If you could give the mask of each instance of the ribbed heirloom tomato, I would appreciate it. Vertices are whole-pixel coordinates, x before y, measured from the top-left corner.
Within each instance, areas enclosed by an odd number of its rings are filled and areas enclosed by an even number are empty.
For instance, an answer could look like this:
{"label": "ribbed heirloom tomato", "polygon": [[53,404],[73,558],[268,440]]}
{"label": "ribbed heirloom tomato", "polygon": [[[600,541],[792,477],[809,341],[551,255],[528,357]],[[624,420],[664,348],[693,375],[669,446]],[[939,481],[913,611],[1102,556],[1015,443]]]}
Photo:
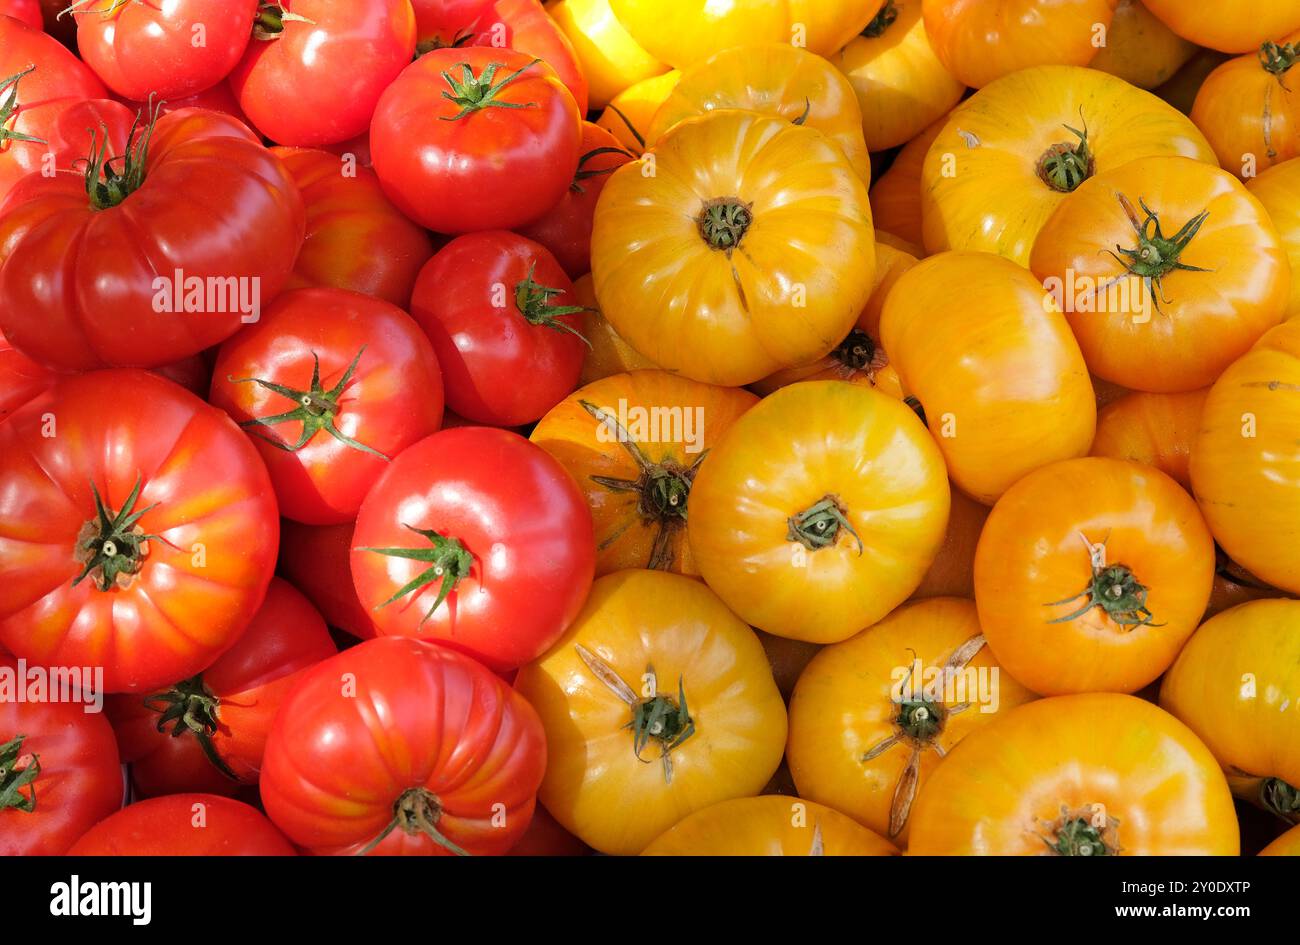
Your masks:
{"label": "ribbed heirloom tomato", "polygon": [[1230,791],[1211,753],[1186,726],[1154,705],[1131,696],[1112,693],[1090,693],[1038,700],[1016,708],[1001,720],[968,735],[933,773],[913,808],[909,853],[916,855],[1050,855],[1068,856],[1131,855],[1238,855],[1238,827]]}
{"label": "ribbed heirloom tomato", "polygon": [[647,856],[891,856],[899,853],[893,845],[836,810],[799,798],[771,795],[725,801],[689,815],[650,844],[641,854]]}
{"label": "ribbed heirloom tomato", "polygon": [[106,692],[148,692],[196,674],[236,641],[262,602],[275,563],[279,520],[270,481],[256,452],[225,414],[170,382],[141,370],[100,371],[66,379],[0,424],[0,560],[5,561],[5,580],[0,583],[0,642],[17,656],[45,665],[103,666]]}
{"label": "ribbed heirloom tomato", "polygon": [[303,198],[282,165],[241,122],[219,113],[191,109],[168,114],[134,128],[130,141],[100,141],[84,174],[30,175],[10,192],[0,215],[0,326],[12,345],[38,361],[69,371],[105,366],[153,367],[191,355],[227,338],[275,297],[287,280],[305,233]]}
{"label": "ribbed heirloom tomato", "polygon": [[596,850],[615,855],[635,855],[687,815],[718,802],[758,794],[780,763],[786,735],[786,712],[763,650],[753,632],[697,580],[656,571],[628,570],[597,579],[586,606],[563,637],[542,659],[521,669],[515,687],[537,709],[546,733],[549,761],[538,798],[557,821]]}
{"label": "ribbed heirloom tomato", "polygon": [[546,414],[529,437],[563,464],[584,491],[595,525],[597,575],[628,568],[651,568],[693,575],[697,573],[685,534],[693,482],[708,455],[737,418],[759,401],[746,391],[703,384],[655,369],[613,375],[581,388]]}
{"label": "ribbed heirloom tomato", "polygon": [[511,669],[538,657],[558,639],[582,606],[593,578],[595,549],[590,513],[576,483],[553,457],[516,434],[480,426],[445,430],[410,447],[389,465],[362,504],[353,538],[351,566],[360,600],[370,610],[379,634],[426,638],[471,654],[499,670]]}
{"label": "ribbed heirloom tomato", "polygon": [[1214,542],[1192,498],[1167,475],[1138,463],[1087,456],[1036,469],[1010,487],[994,507],[981,534],[975,558],[975,596],[984,633],[1000,665],[1029,688],[1044,695],[1094,691],[1135,692],[1154,680],[1170,665],[1204,614],[1215,575]]}
{"label": "ribbed heirloom tomato", "polygon": [[302,289],[282,294],[257,324],[248,326],[220,347],[210,398],[246,430],[267,465],[283,516],[310,524],[337,524],[354,519],[366,494],[393,458],[407,447],[439,430],[443,412],[442,377],[434,351],[414,320],[391,304],[341,289]]}
{"label": "ribbed heirloom tomato", "polygon": [[656,368],[653,363],[639,354],[622,339],[599,310],[592,279],[589,273],[574,282],[574,294],[578,304],[584,306],[582,333],[591,346],[584,360],[580,381],[584,385],[612,375],[638,370]]}
{"label": "ribbed heirloom tomato", "polygon": [[597,206],[592,248],[593,276],[601,310],[627,342],[658,365],[701,381],[735,386],[753,382],[781,368],[816,360],[842,341],[869,298],[874,270],[874,238],[866,188],[838,145],[815,129],[732,109],[689,119],[670,130],[647,156],[614,172]]}
{"label": "ribbed heirloom tomato", "polygon": [[374,167],[387,194],[405,214],[428,228],[447,233],[514,228],[534,221],[560,201],[575,177],[581,150],[581,117],[574,99],[548,64],[512,50],[472,47],[435,49],[407,67],[385,91],[375,111],[370,138]]}
{"label": "ribbed heirloom tomato", "polygon": [[987,647],[971,600],[936,598],[905,605],[850,639],[820,650],[798,679],[790,703],[790,735],[786,754],[800,795],[851,815],[882,835],[906,842],[909,814],[917,792],[953,746],[972,731],[991,722],[1034,696],[999,666]]}
{"label": "ribbed heirloom tomato", "polygon": [[370,640],[314,667],[303,676],[283,703],[268,740],[260,783],[263,803],[271,819],[297,844],[316,854],[440,855],[504,854],[528,828],[547,758],[545,738],[536,712],[524,699],[478,662],[439,646],[415,640],[389,639]]}
{"label": "ribbed heirloom tomato", "polygon": [[1300,155],[1300,99],[1289,80],[1300,53],[1296,46],[1300,32],[1274,42],[1266,40],[1258,50],[1223,63],[1206,78],[1197,94],[1190,117],[1204,132],[1224,168],[1239,176],[1247,179],[1272,166]]}
{"label": "ribbed heirloom tomato", "polygon": [[266,817],[249,805],[223,797],[200,793],[184,793],[134,803],[102,821],[80,838],[68,852],[72,856],[295,856],[294,848]]}
{"label": "ribbed heirloom tomato", "polygon": [[794,383],[770,395],[735,422],[701,468],[692,490],[688,532],[694,562],[710,587],[746,622],[775,635],[821,643],[839,642],[878,620],[911,594],[934,559],[944,537],[951,496],[940,453],[913,412],[897,400],[868,387],[836,381]]}

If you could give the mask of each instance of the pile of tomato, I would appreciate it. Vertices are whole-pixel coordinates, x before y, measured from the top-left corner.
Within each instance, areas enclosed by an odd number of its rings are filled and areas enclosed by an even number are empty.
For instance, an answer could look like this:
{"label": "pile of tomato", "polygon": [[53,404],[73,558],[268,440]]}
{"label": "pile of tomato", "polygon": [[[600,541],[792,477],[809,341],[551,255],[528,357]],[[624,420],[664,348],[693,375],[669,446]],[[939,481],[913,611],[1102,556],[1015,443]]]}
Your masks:
{"label": "pile of tomato", "polygon": [[550,0],[79,0],[0,0],[0,854],[1037,854],[1042,855],[1300,853],[1300,435],[1300,84],[1300,0]]}

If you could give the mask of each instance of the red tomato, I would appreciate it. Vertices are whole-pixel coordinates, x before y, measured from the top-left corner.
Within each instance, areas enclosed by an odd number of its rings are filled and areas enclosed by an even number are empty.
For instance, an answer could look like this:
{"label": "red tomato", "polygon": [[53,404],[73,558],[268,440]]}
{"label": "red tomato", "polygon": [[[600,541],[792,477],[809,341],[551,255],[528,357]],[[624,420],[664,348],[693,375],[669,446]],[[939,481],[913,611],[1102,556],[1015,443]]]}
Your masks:
{"label": "red tomato", "polygon": [[[220,112],[236,119],[247,126],[252,127],[228,82],[223,81],[207,89],[188,96],[172,98],[156,102],[159,111],[165,114],[191,107]],[[148,106],[144,101],[131,104],[137,111]]]}
{"label": "red tomato", "polygon": [[[303,201],[284,166],[238,121],[217,113],[193,109],[162,116],[152,126],[138,128],[121,160],[103,165],[103,152],[92,160],[84,181],[80,174],[30,175],[16,186],[0,209],[0,327],[13,346],[39,362],[64,369],[83,370],[105,365],[152,367],[191,355],[232,335],[245,319],[253,320],[284,286],[302,242],[305,225]],[[100,169],[112,166],[111,176],[101,180]]]}
{"label": "red tomato", "polygon": [[306,239],[287,288],[318,286],[348,289],[379,298],[405,309],[409,305],[416,276],[433,253],[433,244],[426,230],[409,221],[385,196],[373,171],[362,165],[356,155],[342,157],[322,150],[277,148],[273,151],[285,164],[303,196],[307,214]]}
{"label": "red tomato", "polygon": [[571,279],[577,279],[590,272],[591,237],[596,203],[608,177],[618,167],[635,159],[610,132],[595,123],[584,122],[582,126],[582,154],[577,171],[568,191],[552,209],[519,231],[552,251]]}
{"label": "red tomato", "polygon": [[259,0],[169,0],[165,3],[101,2],[71,7],[77,23],[77,46],[84,61],[118,95],[137,101],[147,100],[152,93],[162,98],[189,96],[221,82],[236,67],[249,43]]}
{"label": "red tomato", "polygon": [[61,113],[79,101],[107,98],[107,91],[96,75],[51,36],[18,20],[0,16],[0,203],[17,180],[29,173],[41,170],[43,157],[49,151],[50,129],[58,127]]}
{"label": "red tomato", "polygon": [[271,819],[298,845],[318,854],[448,855],[452,853],[501,854],[514,845],[529,825],[546,762],[545,736],[536,713],[522,697],[476,661],[439,646],[412,640],[387,638],[365,642],[309,670],[288,695],[270,733],[260,785],[263,803]]}
{"label": "red tomato", "polygon": [[586,599],[594,574],[594,541],[591,517],[582,494],[565,469],[545,451],[513,433],[481,427],[466,427],[440,432],[408,449],[390,465],[361,506],[353,541],[351,565],[360,601],[371,610],[379,634],[428,638],[478,657],[496,670],[515,668],[543,654],[563,633]]}
{"label": "red tomato", "polygon": [[43,22],[41,6],[39,0],[0,0],[0,16],[8,16],[13,17],[38,30],[43,29]]}
{"label": "red tomato", "polygon": [[0,333],[0,420],[4,419],[19,407],[31,400],[47,389],[58,379],[59,375],[41,366],[11,347]]}
{"label": "red tomato", "polygon": [[580,333],[582,307],[576,304],[572,283],[549,250],[530,240],[502,230],[458,236],[441,249],[420,272],[412,298],[411,311],[433,344],[444,373],[448,407],[469,420],[495,426],[516,426],[537,420],[577,387],[587,348]]}
{"label": "red tomato", "polygon": [[103,666],[105,692],[148,692],[198,673],[236,640],[260,605],[273,572],[278,537],[278,517],[270,481],[256,452],[226,415],[170,382],[144,371],[115,369],[65,379],[0,424],[0,556],[6,574],[0,584],[0,640],[13,654],[43,665]]}
{"label": "red tomato", "polygon": [[354,520],[363,498],[395,455],[439,429],[443,407],[442,378],[433,348],[407,313],[388,303],[341,289],[300,289],[283,294],[256,325],[250,325],[222,346],[214,372],[210,401],[225,410],[249,433],[268,468],[283,516],[310,524],[336,524]]}
{"label": "red tomato", "polygon": [[102,821],[78,840],[68,852],[70,856],[293,856],[297,853],[275,826],[253,807],[227,798],[201,793],[167,795],[133,804]]}
{"label": "red tomato", "polygon": [[350,569],[351,547],[355,524],[351,522],[328,526],[310,526],[284,519],[282,523],[279,567],[282,574],[311,600],[330,626],[338,628],[359,639],[368,639],[377,635],[370,612],[359,602]]}
{"label": "red tomato", "polygon": [[408,0],[367,0],[363,2],[331,0],[282,0],[281,4],[263,3],[259,10],[253,40],[231,76],[231,84],[245,113],[264,135],[282,145],[314,147],[352,139],[366,130],[381,94],[411,60],[416,44],[415,19]]}
{"label": "red tomato", "polygon": [[338,651],[322,618],[303,595],[282,579],[272,580],[265,601],[240,639],[205,671],[143,698],[138,695],[110,697],[107,706],[124,760],[132,765],[133,784],[143,797],[198,790],[186,764],[175,764],[181,752],[198,762],[199,786],[211,782],[213,773],[229,787],[257,781],[273,717],[301,671],[334,655]]}
{"label": "red tomato", "polygon": [[[27,855],[61,855],[90,827],[120,807],[123,794],[122,771],[111,726],[101,714],[86,711],[88,706],[71,702],[20,702],[9,696],[0,700],[0,856]],[[0,655],[0,673],[18,670],[14,658]]]}
{"label": "red tomato", "polygon": [[573,98],[549,66],[512,50],[474,47],[434,50],[412,63],[384,93],[375,111],[370,140],[374,167],[386,192],[405,214],[430,229],[445,233],[514,228],[537,219],[563,198],[577,169],[581,140],[580,116]]}

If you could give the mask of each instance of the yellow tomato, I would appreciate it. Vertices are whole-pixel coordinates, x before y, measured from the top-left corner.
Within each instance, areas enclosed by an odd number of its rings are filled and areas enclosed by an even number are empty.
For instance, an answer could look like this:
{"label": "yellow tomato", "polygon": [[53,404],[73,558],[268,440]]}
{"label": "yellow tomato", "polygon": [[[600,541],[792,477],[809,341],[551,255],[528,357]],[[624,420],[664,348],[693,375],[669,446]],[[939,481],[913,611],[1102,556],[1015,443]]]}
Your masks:
{"label": "yellow tomato", "polygon": [[592,277],[588,274],[575,281],[573,292],[577,305],[583,306],[583,334],[590,346],[584,362],[580,383],[584,385],[611,375],[642,369],[652,369],[656,365],[640,355],[620,337],[598,309]]}
{"label": "yellow tomato", "polygon": [[1238,827],[1230,791],[1210,752],[1185,725],[1156,706],[1135,697],[1112,693],[1090,693],[1037,700],[1017,708],[995,723],[971,733],[934,772],[913,808],[909,853],[915,855],[1234,855],[1239,852]]}
{"label": "yellow tomato", "polygon": [[1180,37],[1150,12],[1140,0],[1120,0],[1103,45],[1090,64],[1091,68],[1112,74],[1140,88],[1153,89],[1170,79],[1196,53],[1196,45]]}
{"label": "yellow tomato", "polygon": [[674,89],[655,114],[646,138],[650,148],[681,121],[719,109],[740,109],[796,122],[821,131],[838,144],[862,180],[869,185],[871,172],[870,158],[864,141],[862,117],[852,85],[824,58],[781,42],[731,47],[687,68]]}
{"label": "yellow tomato", "polygon": [[1300,312],[1300,158],[1294,158],[1266,169],[1256,177],[1246,180],[1246,187],[1262,204],[1278,233],[1290,264],[1292,275],[1285,318],[1289,319]]}
{"label": "yellow tomato", "polygon": [[1247,52],[1258,48],[1262,42],[1278,38],[1300,28],[1300,0],[1160,0],[1144,0],[1149,10],[1177,33],[1194,43],[1226,52]]}
{"label": "yellow tomato", "polygon": [[914,256],[924,257],[921,203],[921,180],[927,151],[948,120],[944,117],[932,124],[909,142],[901,149],[888,169],[876,182],[871,191],[870,198],[878,240],[881,233],[891,234],[918,248]]}
{"label": "yellow tomato", "polygon": [[1192,449],[1190,474],[1195,495],[1215,538],[1229,556],[1266,583],[1292,593],[1300,593],[1300,550],[1295,523],[1300,522],[1300,387],[1300,321],[1291,320],[1271,330],[1250,351],[1228,367],[1209,392],[1203,409],[1200,430]]}
{"label": "yellow tomato", "polygon": [[596,123],[614,135],[624,147],[634,154],[641,155],[645,150],[645,136],[655,113],[675,87],[681,76],[679,71],[674,70],[639,81],[617,94],[601,114]]}
{"label": "yellow tomato", "polygon": [[743,44],[775,42],[804,47],[819,55],[830,55],[871,22],[884,0],[729,0],[721,3],[715,0],[610,0],[613,11],[638,43],[655,56],[679,69],[711,56],[715,51]]}
{"label": "yellow tomato", "polygon": [[841,641],[884,616],[914,590],[942,544],[950,499],[941,456],[910,408],[871,388],[833,380],[794,384],[774,392],[734,423],[700,470],[693,488],[688,533],[695,562],[706,582],[749,624],[777,635],[821,643]]}
{"label": "yellow tomato", "polygon": [[1096,434],[1090,455],[1133,461],[1154,467],[1174,479],[1187,489],[1191,488],[1189,465],[1192,443],[1199,429],[1201,414],[1209,388],[1172,394],[1136,392],[1126,394],[1099,410]]}
{"label": "yellow tomato", "polygon": [[1300,601],[1275,599],[1250,601],[1213,617],[1196,632],[1166,676],[1160,694],[1160,704],[1186,723],[1207,745],[1222,766],[1235,793],[1292,822],[1300,822],[1300,632]]}
{"label": "yellow tomato", "polygon": [[975,595],[981,625],[993,652],[1005,669],[1034,691],[1046,695],[1096,691],[1137,692],[1167,669],[1198,625],[1209,601],[1215,574],[1215,543],[1192,497],[1167,475],[1136,463],[1094,456],[1042,466],[1013,485],[994,506],[980,537],[975,558]]}
{"label": "yellow tomato", "polygon": [[908,818],[915,795],[944,757],[966,735],[1035,696],[999,668],[984,641],[973,601],[956,598],[934,598],[901,606],[883,620],[846,641],[826,647],[813,658],[796,685],[790,704],[788,759],[799,795],[845,812],[873,830],[905,843]]}
{"label": "yellow tomato", "polygon": [[1300,856],[1300,825],[1284,833],[1258,853],[1262,856]]}
{"label": "yellow tomato", "polygon": [[572,44],[580,66],[588,82],[590,107],[603,108],[621,92],[639,82],[668,71],[668,66],[656,59],[639,46],[614,15],[608,0],[552,0],[547,6],[547,11]]}
{"label": "yellow tomato", "polygon": [[966,86],[947,72],[930,45],[921,16],[921,0],[887,0],[885,5],[863,32],[848,43],[833,61],[848,78],[857,96],[862,115],[862,130],[869,151],[883,151],[908,142],[941,117],[960,101]]}
{"label": "yellow tomato", "polygon": [[597,546],[596,573],[600,575],[628,568],[646,568],[696,574],[686,539],[688,504],[694,479],[707,456],[733,422],[759,399],[747,391],[703,384],[655,369],[610,376],[581,388],[546,413],[529,438],[557,459],[578,482],[592,511]]}
{"label": "yellow tomato", "polygon": [[874,272],[875,243],[866,188],[834,141],[814,129],[747,112],[727,109],[684,121],[663,137],[649,155],[616,170],[603,189],[596,209],[592,243],[593,280],[602,311],[623,338],[658,365],[700,381],[735,386],[751,383],[780,369],[817,360],[843,340],[870,296]]}
{"label": "yellow tomato", "polygon": [[1031,469],[1059,460],[1086,454],[1093,439],[1096,416],[1094,394],[1084,360],[1063,316],[1031,273],[1010,261],[990,254],[949,252],[923,260],[902,275],[885,301],[880,335],[907,393],[919,399],[928,425],[944,454],[951,479],[971,496],[988,505]]}
{"label": "yellow tomato", "polygon": [[754,633],[697,580],[657,571],[625,571],[596,579],[586,605],[559,643],[538,661],[520,670],[515,686],[538,712],[547,735],[548,764],[538,799],[563,827],[597,850],[614,855],[637,855],[655,838],[693,812],[728,799],[757,795],[781,762],[787,727],[785,708],[762,649]]}
{"label": "yellow tomato", "polygon": [[955,109],[929,149],[923,169],[921,198],[925,247],[932,253],[949,248],[997,252],[1026,266],[1038,232],[1064,197],[1089,177],[1144,156],[1179,155],[1215,164],[1214,153],[1199,130],[1184,116],[1150,94],[1099,71],[1066,66],[1047,66],[1023,70],[989,84]]}
{"label": "yellow tomato", "polygon": [[799,798],[769,795],[723,802],[692,814],[654,841],[641,855],[652,856],[891,856],[899,853],[895,846],[838,811]]}

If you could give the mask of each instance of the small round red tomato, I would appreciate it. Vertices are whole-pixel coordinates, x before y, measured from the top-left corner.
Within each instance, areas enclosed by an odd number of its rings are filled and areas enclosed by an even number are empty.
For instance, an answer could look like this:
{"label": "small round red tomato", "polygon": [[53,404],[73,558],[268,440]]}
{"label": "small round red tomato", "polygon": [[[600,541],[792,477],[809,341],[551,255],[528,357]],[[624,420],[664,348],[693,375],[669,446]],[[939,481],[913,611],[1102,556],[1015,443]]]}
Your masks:
{"label": "small round red tomato", "polygon": [[286,519],[282,522],[279,564],[280,573],[308,598],[331,627],[335,627],[358,639],[368,639],[377,635],[370,612],[360,602],[351,576],[350,559],[355,522],[324,526],[309,526]]}
{"label": "small round red tomato", "polygon": [[304,199],[306,210],[306,238],[287,288],[318,286],[353,290],[407,308],[418,272],[433,254],[433,244],[427,232],[403,216],[385,196],[373,171],[362,165],[356,153],[341,155],[314,149],[278,148],[273,150],[289,170]]}
{"label": "small round red tomato", "polygon": [[77,47],[83,59],[116,94],[132,100],[146,100],[152,94],[165,98],[186,96],[205,90],[226,78],[240,60],[250,40],[259,0],[170,0],[166,3],[96,3],[72,6],[77,25]]}
{"label": "small round red tomato", "polygon": [[524,235],[543,245],[554,254],[570,278],[577,279],[590,272],[591,239],[596,203],[608,177],[615,169],[635,159],[610,132],[592,122],[583,122],[581,152],[578,169],[568,191],[552,209],[519,231]]}
{"label": "small round red tomato", "polygon": [[108,708],[124,761],[132,765],[132,777],[137,793],[145,797],[207,789],[205,785],[214,782],[228,788],[257,781],[267,738],[276,712],[301,671],[334,655],[337,649],[322,618],[303,595],[279,577],[270,584],[265,601],[237,643],[202,672],[143,698],[138,695],[109,697]]}
{"label": "small round red tomato", "polygon": [[258,324],[249,326],[223,345],[217,359],[210,400],[232,416],[250,434],[268,468],[284,517],[311,524],[335,524],[353,520],[366,493],[393,457],[440,427],[443,405],[441,372],[433,348],[407,313],[385,302],[341,289],[300,289],[285,294],[274,303]]}
{"label": "small round red tomato", "polygon": [[458,236],[437,253],[421,271],[412,298],[411,311],[433,344],[444,375],[448,408],[469,420],[494,426],[517,426],[537,420],[576,388],[587,349],[580,333],[582,308],[575,304],[570,280],[548,249],[528,239],[502,230]]}
{"label": "small round red tomato", "polygon": [[263,0],[258,9],[252,41],[231,75],[231,84],[245,113],[263,135],[282,145],[313,147],[345,141],[366,131],[381,93],[411,60],[416,46],[415,19],[408,0],[368,0],[364,2],[339,2],[335,0]]}
{"label": "small round red tomato", "polygon": [[545,736],[536,713],[526,700],[478,662],[443,647],[412,640],[391,638],[368,641],[308,670],[286,699],[271,730],[260,784],[263,803],[270,817],[294,842],[316,854],[374,853],[388,855],[503,854],[517,842],[529,825],[546,762]]}
{"label": "small round red tomato", "polygon": [[43,28],[42,12],[39,0],[0,0],[0,16],[10,16],[38,30]]}
{"label": "small round red tomato", "polygon": [[[120,807],[123,793],[122,773],[112,728],[101,714],[86,710],[91,706],[67,702],[22,702],[0,699],[0,855],[61,855],[90,827]],[[15,672],[18,665],[12,657],[0,655],[0,671]]]}
{"label": "small round red tomato", "polygon": [[171,795],[133,804],[100,822],[75,843],[68,853],[72,856],[295,856],[296,851],[273,824],[253,807],[231,799],[208,794],[193,793]]}
{"label": "small round red tomato", "polygon": [[435,50],[415,61],[391,84],[380,99],[370,131],[373,164],[387,194],[405,214],[430,229],[446,233],[515,228],[537,219],[560,201],[575,178],[581,147],[581,120],[574,99],[549,65],[513,50],[475,47]]}
{"label": "small round red tomato", "polygon": [[425,638],[468,652],[498,670],[515,668],[540,656],[561,636],[586,599],[594,574],[595,549],[591,517],[580,489],[557,459],[514,433],[482,427],[465,427],[441,432],[409,448],[388,467],[362,504],[353,541],[351,568],[361,602],[370,609],[379,634]]}
{"label": "small round red tomato", "polygon": [[43,665],[103,666],[105,692],[148,692],[198,673],[236,640],[261,604],[277,558],[278,520],[272,485],[256,452],[227,416],[169,381],[141,370],[93,372],[63,380],[0,424],[0,556],[5,572],[0,585],[0,641],[15,655]]}

